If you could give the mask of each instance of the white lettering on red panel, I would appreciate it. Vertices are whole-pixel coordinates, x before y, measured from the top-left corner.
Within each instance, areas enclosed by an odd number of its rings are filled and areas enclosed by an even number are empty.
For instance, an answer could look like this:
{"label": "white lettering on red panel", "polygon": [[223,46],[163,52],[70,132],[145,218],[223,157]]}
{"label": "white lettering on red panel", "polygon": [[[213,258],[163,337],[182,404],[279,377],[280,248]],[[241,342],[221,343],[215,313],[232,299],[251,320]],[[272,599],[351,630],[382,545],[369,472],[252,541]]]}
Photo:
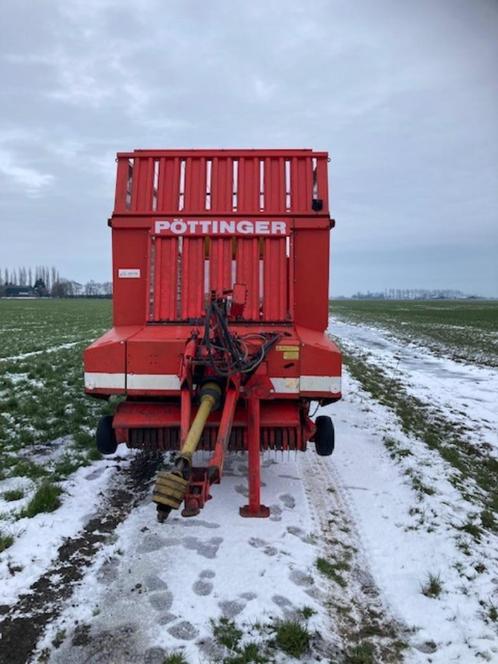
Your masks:
{"label": "white lettering on red panel", "polygon": [[285,236],[289,234],[289,222],[286,220],[273,221],[265,220],[223,220],[205,219],[201,220],[183,219],[174,219],[170,220],[156,220],[154,228],[155,234],[162,235],[255,235]]}

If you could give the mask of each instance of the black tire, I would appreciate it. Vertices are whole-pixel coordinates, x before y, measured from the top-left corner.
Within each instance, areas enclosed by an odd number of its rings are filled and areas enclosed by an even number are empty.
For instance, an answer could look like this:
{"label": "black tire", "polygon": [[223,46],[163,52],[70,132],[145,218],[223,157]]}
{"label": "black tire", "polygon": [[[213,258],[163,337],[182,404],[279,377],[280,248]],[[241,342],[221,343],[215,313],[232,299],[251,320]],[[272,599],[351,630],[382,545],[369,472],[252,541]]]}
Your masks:
{"label": "black tire", "polygon": [[115,432],[112,425],[113,417],[109,415],[106,415],[101,418],[98,424],[96,432],[96,445],[99,452],[105,455],[113,454],[116,452],[118,444],[117,443]]}
{"label": "black tire", "polygon": [[335,433],[333,423],[329,416],[320,416],[316,418],[316,432],[314,438],[316,451],[319,456],[329,456],[333,453],[335,445]]}

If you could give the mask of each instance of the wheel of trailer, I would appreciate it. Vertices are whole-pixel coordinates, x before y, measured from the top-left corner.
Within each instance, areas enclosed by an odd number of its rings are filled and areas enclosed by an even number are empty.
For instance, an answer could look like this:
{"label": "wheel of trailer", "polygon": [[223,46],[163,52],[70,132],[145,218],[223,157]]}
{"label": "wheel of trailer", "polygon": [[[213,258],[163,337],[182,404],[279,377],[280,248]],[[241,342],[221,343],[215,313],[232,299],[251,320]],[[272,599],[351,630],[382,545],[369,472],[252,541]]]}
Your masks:
{"label": "wheel of trailer", "polygon": [[319,456],[329,456],[333,453],[335,445],[335,435],[334,426],[332,420],[329,416],[318,416],[315,421],[316,431],[314,438],[316,451]]}
{"label": "wheel of trailer", "polygon": [[115,432],[112,425],[113,417],[109,415],[106,415],[101,418],[98,424],[96,432],[96,444],[98,451],[102,454],[106,455],[115,453],[117,448],[117,442]]}

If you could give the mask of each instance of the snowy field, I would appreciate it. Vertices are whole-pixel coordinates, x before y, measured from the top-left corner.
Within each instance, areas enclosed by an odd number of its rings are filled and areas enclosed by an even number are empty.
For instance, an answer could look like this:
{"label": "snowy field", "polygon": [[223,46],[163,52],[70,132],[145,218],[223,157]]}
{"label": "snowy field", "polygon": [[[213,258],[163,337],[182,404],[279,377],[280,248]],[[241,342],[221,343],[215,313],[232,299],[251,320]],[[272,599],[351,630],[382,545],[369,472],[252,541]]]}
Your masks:
{"label": "snowy field", "polygon": [[[331,458],[318,458],[311,443],[305,455],[266,453],[262,458],[263,499],[271,509],[270,519],[242,520],[237,513],[246,498],[246,458],[230,455],[223,480],[199,517],[184,520],[176,515],[163,524],[157,523],[149,489],[157,463],[120,447],[115,456],[100,460],[91,448],[91,428],[103,407],[81,397],[80,350],[108,324],[109,304],[104,302],[47,311],[43,321],[31,303],[24,311],[25,327],[13,302],[0,324],[0,339],[7,339],[0,360],[0,515],[0,662],[196,664],[206,662],[332,662],[336,664],[498,662],[498,543],[496,515],[498,504],[498,373],[494,365],[455,351],[455,334],[446,353],[440,338],[436,345],[407,338],[407,325],[384,325],[348,311],[344,303],[337,317],[331,318],[329,332],[341,341],[345,356],[344,401],[317,411],[334,417],[337,449]],[[493,333],[488,327],[482,335],[488,345]]]}

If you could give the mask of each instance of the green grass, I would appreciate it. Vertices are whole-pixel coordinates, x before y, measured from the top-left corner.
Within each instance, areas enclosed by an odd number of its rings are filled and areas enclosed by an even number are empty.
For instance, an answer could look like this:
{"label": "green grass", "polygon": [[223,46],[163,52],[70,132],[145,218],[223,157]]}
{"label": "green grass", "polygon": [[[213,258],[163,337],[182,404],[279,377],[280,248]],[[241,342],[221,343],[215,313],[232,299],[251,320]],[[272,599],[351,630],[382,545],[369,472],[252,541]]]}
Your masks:
{"label": "green grass", "polygon": [[167,655],[162,664],[188,664],[188,660],[186,659],[182,653],[172,653],[168,655]]}
{"label": "green grass", "polygon": [[261,648],[259,644],[254,642],[248,642],[239,651],[224,658],[223,660],[223,664],[266,664],[271,661],[266,654],[261,652]]}
{"label": "green grass", "polygon": [[432,598],[436,598],[440,596],[442,592],[443,588],[440,575],[438,573],[437,575],[429,573],[426,581],[421,587],[421,592],[427,597]]}
{"label": "green grass", "polygon": [[[61,481],[78,468],[100,458],[93,441],[93,431],[100,416],[109,411],[110,406],[105,402],[93,399],[84,395],[82,356],[85,347],[111,326],[111,302],[107,300],[0,300],[0,479],[22,476],[30,478],[38,483],[44,479]],[[51,449],[49,445],[52,441],[72,434],[65,444],[65,454],[57,456],[57,460],[45,460]],[[37,451],[43,453],[38,461]]]}
{"label": "green grass", "polygon": [[367,642],[353,646],[353,647],[348,650],[344,659],[345,664],[374,664],[376,663],[374,646]]}
{"label": "green grass", "polygon": [[22,499],[24,496],[24,490],[19,488],[20,489],[14,489],[6,491],[2,494],[3,499],[9,502],[12,501],[16,501]]}
{"label": "green grass", "polygon": [[14,540],[13,536],[9,535],[5,535],[0,532],[0,553],[7,549],[8,548],[13,544]]}
{"label": "green grass", "polygon": [[342,587],[346,587],[347,583],[341,573],[342,572],[350,570],[350,565],[345,561],[330,561],[320,557],[314,562],[319,572]]}
{"label": "green grass", "polygon": [[306,606],[302,607],[304,608],[298,610],[299,615],[301,615],[303,619],[307,620],[311,618],[312,616],[316,614],[316,612],[313,608]]}
{"label": "green grass", "polygon": [[225,655],[217,661],[223,664],[264,664],[275,661],[281,661],[275,651],[280,651],[280,656],[284,653],[286,662],[291,658],[299,659],[311,651],[311,635],[307,627],[307,620],[315,614],[314,610],[309,607],[303,607],[298,613],[299,617],[293,620],[276,618],[264,623],[244,624],[238,625],[232,620],[226,617],[221,617],[216,620],[211,619],[211,628],[214,639],[219,646],[223,646]]}
{"label": "green grass", "polygon": [[288,655],[295,658],[300,658],[310,650],[310,634],[308,630],[304,625],[297,621],[291,620],[284,620],[277,623],[275,630],[275,642],[278,648]]}
{"label": "green grass", "polygon": [[221,617],[216,621],[211,619],[211,624],[213,635],[217,642],[230,650],[235,650],[238,646],[243,634],[242,630],[237,627],[234,621],[225,617]]}
{"label": "green grass", "polygon": [[39,487],[34,495],[29,502],[25,509],[21,511],[21,516],[31,518],[42,512],[51,512],[58,508],[60,504],[60,496],[62,492],[61,488],[54,484],[48,481],[44,481]]}
{"label": "green grass", "polygon": [[387,329],[405,341],[413,341],[428,347],[435,351],[444,353],[455,359],[491,366],[498,366],[498,301],[469,300],[461,301],[405,301],[361,300],[333,300],[330,305],[331,312],[341,318],[356,323],[364,323]]}

